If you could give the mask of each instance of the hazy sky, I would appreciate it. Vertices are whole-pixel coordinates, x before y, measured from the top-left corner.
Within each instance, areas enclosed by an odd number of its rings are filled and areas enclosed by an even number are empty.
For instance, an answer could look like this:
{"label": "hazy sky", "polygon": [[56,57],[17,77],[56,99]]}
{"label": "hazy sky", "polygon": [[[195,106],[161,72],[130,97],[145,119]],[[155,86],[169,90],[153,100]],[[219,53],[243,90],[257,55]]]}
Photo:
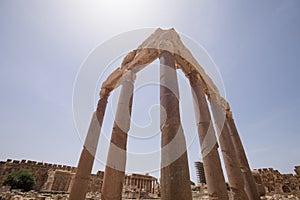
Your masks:
{"label": "hazy sky", "polygon": [[[273,167],[285,173],[291,173],[294,166],[300,164],[299,156],[300,126],[298,125],[300,117],[300,96],[299,91],[300,81],[298,77],[300,73],[300,0],[257,0],[253,1],[233,0],[223,1],[209,0],[177,1],[165,0],[75,1],[1,0],[0,5],[0,85],[1,92],[0,117],[0,159],[27,159],[76,166],[82,147],[82,143],[77,133],[73,119],[72,102],[73,85],[81,65],[92,50],[105,41],[122,32],[149,27],[174,28],[178,31],[192,38],[206,49],[218,67],[226,89],[226,97],[230,104],[252,168]],[[200,159],[198,139],[197,137],[189,149],[189,160],[192,179],[196,180],[193,162]],[[145,96],[141,94],[134,99],[135,110],[145,108],[142,103]],[[182,121],[193,121],[194,114],[188,109],[182,112]],[[108,116],[103,124],[109,131],[112,124]],[[96,162],[93,170],[103,169],[103,164]],[[148,113],[143,116],[140,112],[135,119],[147,119]],[[187,122],[185,131],[194,130]],[[140,143],[136,147],[144,147]],[[153,103],[159,98],[155,97]],[[128,150],[133,150],[132,145]]]}

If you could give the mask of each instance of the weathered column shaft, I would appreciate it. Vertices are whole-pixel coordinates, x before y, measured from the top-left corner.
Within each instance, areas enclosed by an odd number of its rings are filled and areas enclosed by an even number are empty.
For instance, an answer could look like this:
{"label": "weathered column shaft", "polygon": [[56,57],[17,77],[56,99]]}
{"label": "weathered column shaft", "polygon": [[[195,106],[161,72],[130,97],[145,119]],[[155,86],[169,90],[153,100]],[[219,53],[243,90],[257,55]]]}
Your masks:
{"label": "weathered column shaft", "polygon": [[126,160],[127,140],[127,134],[129,130],[130,126],[131,114],[133,97],[133,93],[135,74],[128,72],[124,76],[117,109],[116,113],[115,120],[112,132],[111,141],[108,153],[107,161],[104,176],[101,196],[102,200],[120,200],[122,197],[122,193],[123,183],[125,175]]}
{"label": "weathered column shaft", "polygon": [[189,79],[190,83],[194,100],[194,103],[196,118],[198,129],[198,134],[200,142],[202,156],[204,168],[205,175],[208,189],[208,193],[211,199],[228,200],[228,194],[223,173],[220,159],[218,151],[218,142],[217,142],[207,102],[203,89],[201,79],[197,72],[191,72]]}
{"label": "weathered column shaft", "polygon": [[148,192],[151,192],[151,180],[148,180],[148,189],[147,187]]}
{"label": "weathered column shaft", "polygon": [[240,164],[241,170],[244,180],[244,187],[249,200],[259,200],[260,198],[255,181],[252,174],[247,158],[242,142],[239,135],[234,121],[232,117],[232,113],[230,111],[227,116],[227,120],[230,130],[231,136],[233,143],[233,145],[236,151],[238,160]]}
{"label": "weathered column shaft", "polygon": [[192,200],[189,171],[185,138],[181,125],[179,107],[179,95],[177,77],[175,62],[173,55],[166,51],[163,51],[160,56],[160,103],[162,108],[161,111],[161,146],[162,150],[161,157],[161,200]]}
{"label": "weathered column shaft", "polygon": [[226,171],[233,198],[233,200],[248,200],[247,196],[244,189],[244,184],[243,177],[241,172],[239,163],[237,157],[231,138],[226,120],[225,105],[221,106],[221,101],[217,99],[217,98],[213,93],[210,97],[211,103],[211,107],[214,118],[216,123],[216,127],[221,133],[219,136],[219,140],[225,165]]}
{"label": "weathered column shaft", "polygon": [[70,195],[70,200],[84,200],[87,192],[91,173],[94,161],[94,158],[96,151],[100,134],[107,103],[108,95],[105,94],[99,101],[98,104],[96,113],[94,113],[91,122],[85,141],[84,147],[81,154],[76,173],[75,177],[72,184]]}

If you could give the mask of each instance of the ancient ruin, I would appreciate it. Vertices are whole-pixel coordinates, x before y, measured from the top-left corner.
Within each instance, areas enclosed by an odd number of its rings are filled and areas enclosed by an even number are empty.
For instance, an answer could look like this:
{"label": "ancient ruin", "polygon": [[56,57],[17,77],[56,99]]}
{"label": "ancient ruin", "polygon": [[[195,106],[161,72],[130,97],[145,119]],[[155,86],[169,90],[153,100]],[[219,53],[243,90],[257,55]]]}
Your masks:
{"label": "ancient ruin", "polygon": [[253,174],[256,182],[260,187],[260,191],[261,195],[265,195],[265,194],[269,195],[276,194],[292,194],[296,196],[300,197],[300,181],[299,166],[295,166],[295,170],[294,170],[296,174],[282,174],[277,170],[272,169],[274,168],[269,168],[257,169],[253,170]]}
{"label": "ancient ruin", "polygon": [[[8,159],[7,161],[0,161],[0,186],[8,174],[22,170],[27,170],[34,173],[35,179],[35,184],[33,189],[37,192],[48,193],[69,193],[71,189],[73,183],[75,179],[76,168],[71,166],[61,165],[25,160],[20,161],[18,160],[12,160]],[[136,197],[140,197],[142,193],[144,196],[151,197],[158,197],[159,193],[159,187],[158,180],[154,177],[147,174],[144,175],[140,174],[126,174],[124,178],[122,196],[129,198]],[[95,174],[91,174],[89,178],[88,187],[87,192],[92,193],[101,193],[101,188],[103,183],[104,173],[103,171],[99,171]]]}
{"label": "ancient ruin", "polygon": [[[161,126],[161,189],[161,200],[168,200],[181,199],[192,200],[184,132],[182,128],[179,110],[179,95],[176,70],[182,70],[189,81],[193,95],[199,137],[208,191],[210,198],[224,200],[229,199],[218,151],[218,144],[215,133],[217,131],[233,199],[252,200],[258,200],[260,197],[252,174],[228,103],[220,94],[215,84],[185,46],[174,29],[166,30],[158,29],[147,38],[138,48],[130,52],[123,60],[122,64],[102,84],[98,105],[92,119],[81,155],[70,195],[70,200],[83,200],[88,190],[88,185],[96,151],[108,99],[113,90],[121,85],[121,91],[114,124],[102,186],[102,200],[121,200],[126,164],[127,134],[129,130],[135,79],[139,72],[156,59],[160,59],[160,102],[166,113],[166,119]],[[212,118],[216,124],[216,131],[212,125]],[[212,116],[208,106],[207,98],[210,104]]]}
{"label": "ancient ruin", "polygon": [[[270,168],[256,169],[252,170],[252,172],[256,185],[258,192],[260,196],[265,196],[265,195],[269,196],[276,195],[292,195],[296,197],[300,197],[300,176],[299,172],[300,166],[295,166],[295,174],[282,174],[277,170],[272,169],[274,168]],[[205,175],[203,163],[196,161],[195,164],[197,175],[199,182],[198,182],[201,189],[201,186],[206,186],[205,179]]]}
{"label": "ancient ruin", "polygon": [[[34,186],[34,191],[27,193],[23,193],[17,190],[11,191],[6,187],[0,187],[0,197],[6,197],[19,196],[30,196],[40,200],[43,197],[67,199],[73,183],[77,169],[75,167],[25,160],[13,160],[9,159],[6,161],[0,161],[0,185],[7,176],[8,174],[22,170],[27,170],[34,173],[36,183]],[[295,166],[295,174],[283,174],[272,168],[254,169],[252,172],[260,195],[265,199],[271,199],[274,197],[285,197],[288,199],[296,199],[296,197],[300,198],[300,176],[299,172],[300,166]],[[147,174],[126,174],[123,182],[122,197],[130,199],[145,198],[159,198],[160,190],[160,186],[156,178]],[[99,171],[95,174],[91,174],[88,186],[87,196],[96,199],[101,199],[101,188],[103,183],[104,173],[103,171]],[[193,191],[193,198],[202,197],[204,200],[208,194],[207,185],[203,182],[205,177],[203,162],[194,162],[197,169],[197,175],[200,176],[200,184],[195,188],[200,188],[200,191],[198,190]]]}

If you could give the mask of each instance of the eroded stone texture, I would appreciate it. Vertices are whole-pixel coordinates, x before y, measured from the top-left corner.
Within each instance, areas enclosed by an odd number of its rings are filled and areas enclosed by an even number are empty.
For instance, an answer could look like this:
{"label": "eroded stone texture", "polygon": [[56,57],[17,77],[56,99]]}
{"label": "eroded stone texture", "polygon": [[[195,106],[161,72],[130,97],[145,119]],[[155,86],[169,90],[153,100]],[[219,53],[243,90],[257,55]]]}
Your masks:
{"label": "eroded stone texture", "polygon": [[247,159],[246,154],[244,149],[240,138],[232,116],[232,114],[229,110],[226,115],[230,133],[235,151],[236,151],[238,160],[240,165],[242,174],[244,179],[244,185],[246,193],[249,199],[250,200],[258,200],[260,199],[254,179]]}
{"label": "eroded stone texture", "polygon": [[[34,173],[36,180],[36,184],[34,185],[35,191],[45,193],[66,193],[70,192],[71,187],[72,183],[75,179],[76,168],[71,166],[52,164],[47,163],[37,164],[41,162],[21,160],[21,161],[7,159],[9,160],[5,162],[0,160],[0,185],[2,184],[3,180],[7,177],[9,173],[19,171],[25,169]],[[128,198],[133,197],[137,198],[139,194],[140,195],[150,197],[157,198],[159,193],[159,187],[158,180],[154,177],[147,174],[144,175],[140,174],[129,174],[125,175],[123,189],[123,195]],[[89,178],[87,198],[89,196],[88,193],[97,194],[101,194],[101,188],[103,183],[104,171],[99,171],[95,174],[91,174]],[[8,189],[4,190],[4,189],[0,187],[0,194],[5,192],[10,190]],[[143,182],[145,183],[142,185],[137,183]],[[47,173],[43,172],[47,171]],[[45,178],[41,178],[41,176]]]}
{"label": "eroded stone texture", "polygon": [[103,83],[101,89],[100,95],[102,98],[102,93],[107,90],[111,91],[118,87],[121,82],[119,81],[124,73],[128,70],[132,70],[136,73],[138,72],[158,58],[161,52],[167,51],[174,55],[175,61],[178,68],[182,69],[187,77],[193,70],[199,73],[204,81],[202,86],[205,90],[206,95],[214,94],[219,96],[221,98],[217,87],[214,83],[212,79],[208,76],[203,68],[197,61],[189,50],[185,46],[181,40],[179,35],[173,28],[168,30],[163,30],[159,28],[155,32],[148,37],[138,48],[130,52],[124,59],[120,67],[118,68],[112,73],[109,76]]}
{"label": "eroded stone texture", "polygon": [[50,191],[69,191],[71,180],[74,179],[75,174],[65,170],[49,170],[48,173],[48,178],[46,182],[44,184],[41,190],[44,191]]}
{"label": "eroded stone texture", "polygon": [[[296,175],[290,174],[282,174],[277,170],[272,169],[274,168],[264,168],[262,169],[254,170],[253,173],[255,176],[259,176],[260,178],[261,183],[264,187],[267,195],[276,194],[293,194],[299,197],[300,197],[300,179],[299,175],[295,174]],[[255,182],[259,183],[258,178],[255,178]]]}
{"label": "eroded stone texture", "polygon": [[53,164],[40,162],[28,160],[20,160],[22,161],[9,159],[5,162],[6,161],[0,161],[0,185],[4,180],[10,173],[17,172],[21,170],[27,170],[33,173],[35,177],[35,184],[33,188],[34,190],[39,191],[41,190],[45,182],[47,181],[48,177],[48,171],[51,170],[67,170],[73,172],[75,172],[75,167],[70,166]]}
{"label": "eroded stone texture", "polygon": [[122,82],[122,88],[120,93],[119,100],[112,133],[105,171],[104,176],[104,180],[102,188],[102,200],[118,200],[122,198],[122,194],[123,182],[125,175],[126,160],[127,140],[127,134],[129,130],[130,126],[131,115],[132,105],[135,74],[130,71],[126,73]]}
{"label": "eroded stone texture", "polygon": [[264,186],[262,182],[262,180],[260,175],[255,169],[253,172],[252,170],[253,177],[255,181],[257,188],[257,190],[260,196],[264,196],[266,193]]}
{"label": "eroded stone texture", "polygon": [[218,145],[215,134],[212,124],[210,113],[203,88],[200,81],[200,76],[195,72],[190,74],[189,78],[193,94],[197,125],[198,127],[198,133],[205,172],[208,189],[209,196],[213,199],[225,200],[228,199],[228,195],[224,177],[219,155],[218,150]]}
{"label": "eroded stone texture", "polygon": [[295,166],[295,169],[294,170],[296,174],[300,177],[300,166]]}
{"label": "eroded stone texture", "polygon": [[244,183],[243,178],[240,167],[235,150],[233,146],[232,140],[230,135],[229,128],[227,123],[225,109],[220,103],[214,95],[211,95],[211,107],[214,118],[216,123],[216,127],[221,134],[219,135],[219,139],[226,170],[228,179],[232,194],[233,200],[248,200],[247,196],[244,189]]}
{"label": "eroded stone texture", "polygon": [[84,200],[86,194],[88,189],[88,185],[90,178],[91,171],[93,166],[94,160],[99,138],[105,112],[107,103],[108,95],[103,95],[101,99],[99,100],[97,110],[93,115],[89,129],[85,141],[84,147],[81,154],[76,173],[75,178],[72,183],[72,186],[70,194],[70,200]]}
{"label": "eroded stone texture", "polygon": [[161,113],[161,146],[162,150],[161,157],[161,200],[171,200],[175,199],[180,200],[192,200],[189,171],[187,156],[185,139],[181,125],[179,109],[179,97],[177,77],[174,58],[171,53],[165,51],[160,54],[160,103],[162,108]]}

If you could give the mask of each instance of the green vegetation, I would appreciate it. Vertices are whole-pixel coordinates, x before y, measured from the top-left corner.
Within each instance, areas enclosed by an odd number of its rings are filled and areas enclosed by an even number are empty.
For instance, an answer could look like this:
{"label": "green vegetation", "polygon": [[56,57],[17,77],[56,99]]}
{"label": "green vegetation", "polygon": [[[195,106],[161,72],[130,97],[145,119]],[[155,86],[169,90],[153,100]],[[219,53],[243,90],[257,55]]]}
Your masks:
{"label": "green vegetation", "polygon": [[33,173],[30,172],[26,170],[23,170],[9,174],[7,178],[4,180],[3,185],[10,186],[11,186],[11,189],[20,189],[23,191],[28,191],[32,189],[35,183],[34,177]]}

